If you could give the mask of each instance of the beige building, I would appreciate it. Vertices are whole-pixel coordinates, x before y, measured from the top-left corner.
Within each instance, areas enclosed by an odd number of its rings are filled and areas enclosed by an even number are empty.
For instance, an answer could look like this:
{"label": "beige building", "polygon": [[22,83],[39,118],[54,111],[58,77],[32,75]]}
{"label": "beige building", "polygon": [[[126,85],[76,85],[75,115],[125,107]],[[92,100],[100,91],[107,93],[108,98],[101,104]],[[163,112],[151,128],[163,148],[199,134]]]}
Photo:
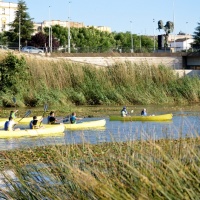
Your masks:
{"label": "beige building", "polygon": [[10,27],[9,24],[14,21],[15,17],[15,14],[17,10],[18,6],[18,4],[16,3],[7,2],[3,2],[3,0],[0,0],[0,32],[7,31],[11,28]]}
{"label": "beige building", "polygon": [[70,27],[79,28],[86,28],[93,27],[98,30],[100,31],[104,31],[111,32],[111,28],[110,27],[100,26],[85,26],[84,23],[80,22],[64,21],[56,20],[52,20],[50,21],[44,21],[40,23],[34,23],[34,34],[38,32],[43,30],[45,28],[43,27],[48,27],[56,25],[60,25],[60,26],[68,28],[70,25]]}

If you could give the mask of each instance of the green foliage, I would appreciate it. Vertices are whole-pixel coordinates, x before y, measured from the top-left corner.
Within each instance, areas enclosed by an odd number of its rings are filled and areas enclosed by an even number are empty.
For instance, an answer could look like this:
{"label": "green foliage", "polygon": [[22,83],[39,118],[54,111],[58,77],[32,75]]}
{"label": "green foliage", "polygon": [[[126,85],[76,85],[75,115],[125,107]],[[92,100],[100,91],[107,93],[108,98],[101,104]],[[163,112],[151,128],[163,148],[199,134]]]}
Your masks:
{"label": "green foliage", "polygon": [[194,42],[193,47],[195,47],[199,49],[200,47],[200,23],[198,23],[198,25],[195,29],[194,35],[193,36],[195,41]]}
{"label": "green foliage", "polygon": [[187,76],[180,78],[177,76],[173,70],[161,65],[157,67],[148,65],[147,63],[135,64],[130,62],[118,63],[108,67],[97,67],[89,65],[56,60],[56,62],[37,58],[32,60],[17,57],[12,54],[8,54],[0,63],[0,90],[5,94],[14,95],[12,94],[17,94],[23,103],[30,106],[36,106],[43,105],[45,101],[50,104],[65,105],[69,104],[84,105],[93,105],[150,104],[170,104],[196,102],[200,102],[200,91],[199,87],[200,81],[199,77],[191,77]]}
{"label": "green foliage", "polygon": [[[199,183],[200,178],[199,167],[200,162],[199,157],[199,148],[200,142],[199,138],[193,139],[188,138],[176,140],[157,140],[153,139],[143,140],[144,134],[143,127],[135,127],[135,133],[142,139],[139,141],[116,142],[113,138],[113,142],[101,142],[96,145],[90,145],[82,135],[82,144],[62,145],[46,145],[41,147],[31,148],[27,148],[13,151],[5,151],[1,152],[1,164],[2,178],[7,184],[3,185],[2,193],[6,195],[5,199],[45,199],[77,199],[88,199],[92,200],[101,199],[117,200],[126,199],[134,199],[163,200],[170,199],[174,200],[179,199],[199,199],[200,194]],[[196,130],[194,129],[189,131],[191,135],[195,135]],[[160,131],[154,130],[154,134],[159,134]],[[162,130],[162,134],[166,134],[166,130]],[[171,138],[174,132],[169,132]],[[116,130],[118,135],[123,134]],[[102,134],[100,131],[97,136]],[[112,132],[110,136],[112,139]]]}
{"label": "green foliage", "polygon": [[7,45],[7,39],[8,39],[5,33],[3,32],[1,32],[0,35],[0,44],[3,45]]}
{"label": "green foliage", "polygon": [[9,34],[10,37],[11,35],[10,41],[14,41],[17,42],[18,40],[19,29],[20,27],[20,32],[21,42],[24,43],[32,38],[31,37],[31,36],[34,31],[33,26],[33,21],[32,17],[31,19],[27,11],[28,8],[27,7],[25,1],[21,0],[19,0],[18,4],[18,8],[16,12],[15,18],[14,20],[10,25],[12,29],[12,31],[10,31],[14,34]]}
{"label": "green foliage", "polygon": [[11,93],[16,94],[19,92],[23,92],[27,91],[27,87],[23,87],[26,86],[30,77],[29,76],[28,71],[28,67],[24,58],[24,57],[19,58],[13,54],[12,53],[8,53],[6,57],[0,63],[0,90],[3,92],[13,92]]}
{"label": "green foliage", "polygon": [[[70,28],[71,40],[71,45],[72,51],[76,51],[84,53],[85,52],[94,52],[92,53],[101,52],[105,52],[116,51],[122,48],[122,52],[130,52],[131,46],[131,32],[121,33],[112,32],[114,33],[103,32],[98,30],[93,27],[87,28],[76,28],[72,27]],[[143,36],[133,35],[133,39],[134,51],[137,52],[151,52],[153,48],[153,40],[147,36]],[[54,25],[56,26],[52,26],[52,28],[53,36],[59,40],[61,46],[65,48],[68,43],[68,28],[63,27],[59,25]],[[46,34],[48,35],[49,33],[49,29],[50,28],[46,27],[44,29]]]}

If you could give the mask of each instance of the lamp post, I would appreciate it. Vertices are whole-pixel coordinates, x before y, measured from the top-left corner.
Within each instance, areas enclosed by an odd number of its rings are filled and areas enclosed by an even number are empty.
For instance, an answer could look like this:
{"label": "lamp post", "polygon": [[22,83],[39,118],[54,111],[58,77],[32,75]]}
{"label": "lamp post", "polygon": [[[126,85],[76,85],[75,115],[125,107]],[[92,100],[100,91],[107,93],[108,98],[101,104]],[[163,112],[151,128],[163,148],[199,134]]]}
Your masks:
{"label": "lamp post", "polygon": [[133,50],[133,42],[132,29],[132,21],[130,21],[131,25],[131,53],[135,52]]}
{"label": "lamp post", "polygon": [[154,42],[154,53],[155,51],[155,20],[153,18],[153,30]]}
{"label": "lamp post", "polygon": [[18,46],[19,49],[19,53],[21,50],[21,14],[19,12],[19,48]]}
{"label": "lamp post", "polygon": [[70,36],[71,38],[70,33],[70,3],[71,3],[69,0],[69,6],[68,4],[69,8],[68,6],[69,11],[67,12],[69,12],[68,15],[68,53],[71,53],[70,44],[70,38],[71,40]]}
{"label": "lamp post", "polygon": [[186,36],[186,53],[187,51],[187,26],[188,22],[186,22],[186,34],[185,32]]}
{"label": "lamp post", "polygon": [[141,33],[138,33],[140,41],[139,44],[140,52],[141,54],[141,46],[142,48],[141,41]]}
{"label": "lamp post", "polygon": [[174,28],[173,33],[174,31],[174,52],[176,52],[176,44],[175,39],[176,41],[175,34],[175,20],[174,7],[174,0],[173,1],[173,20]]}
{"label": "lamp post", "polygon": [[50,9],[51,7],[49,5],[49,52],[51,52],[51,22],[50,19],[51,21],[50,16]]}

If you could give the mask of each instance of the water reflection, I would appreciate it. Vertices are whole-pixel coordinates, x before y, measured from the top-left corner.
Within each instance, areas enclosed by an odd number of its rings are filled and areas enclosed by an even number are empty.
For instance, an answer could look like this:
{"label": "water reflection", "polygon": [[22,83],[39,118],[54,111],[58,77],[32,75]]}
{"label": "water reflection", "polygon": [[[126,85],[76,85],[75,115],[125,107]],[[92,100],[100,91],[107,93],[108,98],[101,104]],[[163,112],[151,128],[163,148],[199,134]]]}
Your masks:
{"label": "water reflection", "polygon": [[[5,139],[0,139],[0,150],[5,150],[10,149],[39,146],[59,144],[74,144],[86,142],[89,143],[94,144],[106,142],[117,141],[117,142],[131,140],[140,140],[153,139],[172,138],[176,139],[180,137],[195,137],[200,134],[200,129],[199,116],[197,112],[174,112],[173,114],[174,116],[172,121],[160,122],[141,122],[139,121],[131,122],[109,121],[109,118],[106,118],[106,127],[102,129],[97,129],[69,131],[66,130],[64,135],[52,137],[35,138],[31,138]],[[92,120],[97,120],[100,118],[92,118]]]}

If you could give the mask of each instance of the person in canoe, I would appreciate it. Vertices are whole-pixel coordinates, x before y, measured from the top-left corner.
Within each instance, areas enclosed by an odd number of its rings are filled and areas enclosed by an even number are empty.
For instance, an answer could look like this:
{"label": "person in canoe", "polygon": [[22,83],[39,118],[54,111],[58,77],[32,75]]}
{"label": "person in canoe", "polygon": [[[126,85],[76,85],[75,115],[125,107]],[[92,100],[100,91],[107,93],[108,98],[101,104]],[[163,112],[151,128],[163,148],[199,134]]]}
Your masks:
{"label": "person in canoe", "polygon": [[21,130],[18,128],[14,129],[14,126],[18,123],[14,121],[12,117],[9,117],[9,120],[5,122],[4,126],[4,130],[7,131]]}
{"label": "person in canoe", "polygon": [[14,120],[16,117],[16,113],[19,111],[17,110],[13,111],[10,111],[10,116],[8,117],[12,117]]}
{"label": "person in canoe", "polygon": [[77,113],[73,112],[70,118],[70,122],[71,124],[75,124],[77,120],[81,120],[83,118],[78,118],[77,119],[76,114]]}
{"label": "person in canoe", "polygon": [[40,128],[39,123],[41,123],[43,119],[42,117],[39,121],[37,118],[37,116],[33,116],[33,120],[30,121],[29,126],[30,129],[35,129],[44,128],[41,126]]}
{"label": "person in canoe", "polygon": [[121,111],[121,115],[122,117],[126,117],[128,114],[128,112],[125,106],[124,106],[122,110]]}
{"label": "person in canoe", "polygon": [[145,107],[141,112],[142,117],[143,116],[147,116],[147,112]]}
{"label": "person in canoe", "polygon": [[55,116],[55,112],[53,111],[51,111],[49,116],[48,117],[48,124],[58,124],[59,122],[59,121]]}

